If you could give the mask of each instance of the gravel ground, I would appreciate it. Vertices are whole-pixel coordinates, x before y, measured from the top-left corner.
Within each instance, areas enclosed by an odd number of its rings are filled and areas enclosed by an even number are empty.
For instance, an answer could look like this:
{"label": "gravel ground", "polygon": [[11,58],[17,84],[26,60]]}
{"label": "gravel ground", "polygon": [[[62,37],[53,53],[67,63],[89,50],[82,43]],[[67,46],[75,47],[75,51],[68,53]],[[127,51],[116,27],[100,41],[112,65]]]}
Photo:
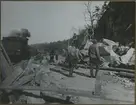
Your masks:
{"label": "gravel ground", "polygon": [[[71,96],[74,103],[77,104],[88,104],[92,103],[97,104],[97,103],[99,104],[103,103],[104,104],[112,103],[110,104],[121,104],[119,103],[126,104],[124,103],[129,104],[134,103],[134,83],[131,82],[127,79],[118,77],[111,72],[111,73],[104,72],[100,71],[96,79],[94,78],[89,78],[84,76],[80,76],[80,75],[74,73],[73,77],[72,78],[65,76],[60,73],[55,73],[57,72],[50,71],[47,77],[47,74],[45,79],[45,76],[44,79],[46,81],[48,81],[48,85],[53,84],[58,87],[66,88],[70,89],[90,91],[95,91],[96,87],[95,88],[96,84],[97,84],[101,86],[101,94],[103,94],[105,98],[95,98],[79,97]],[[74,70],[80,72],[81,72],[87,75],[88,73],[89,75],[89,70],[87,70],[79,68],[78,70]],[[61,70],[63,73],[68,74],[68,72],[63,70]],[[59,66],[58,69],[61,69]],[[51,67],[53,67],[52,64]]]}
{"label": "gravel ground", "polygon": [[[48,69],[56,66],[50,65],[48,65],[46,61],[42,63],[46,63],[39,67],[42,68],[37,71],[39,71],[39,75],[37,72],[36,79],[38,83],[41,79],[45,82],[45,86],[50,86],[50,85],[62,88],[73,89],[77,90],[92,91],[90,92],[97,91],[101,93],[103,97],[96,98],[92,97],[87,98],[89,97],[73,96],[71,94],[71,101],[76,104],[134,104],[134,89],[135,85],[127,79],[125,78],[117,77],[113,72],[109,72],[99,71],[97,78],[88,78],[87,75],[89,76],[89,69],[77,68],[79,69],[73,71],[79,72],[79,73],[74,73],[72,78],[65,75],[69,74],[68,71],[65,71],[61,69],[61,67],[55,67],[60,70],[60,72],[57,72],[51,71]],[[84,74],[84,76],[79,75],[79,74]],[[65,97],[67,96],[63,95],[61,96]],[[40,72],[43,72],[43,74],[41,73],[40,75]],[[34,66],[33,64],[32,66]],[[32,101],[31,103],[33,103]]]}

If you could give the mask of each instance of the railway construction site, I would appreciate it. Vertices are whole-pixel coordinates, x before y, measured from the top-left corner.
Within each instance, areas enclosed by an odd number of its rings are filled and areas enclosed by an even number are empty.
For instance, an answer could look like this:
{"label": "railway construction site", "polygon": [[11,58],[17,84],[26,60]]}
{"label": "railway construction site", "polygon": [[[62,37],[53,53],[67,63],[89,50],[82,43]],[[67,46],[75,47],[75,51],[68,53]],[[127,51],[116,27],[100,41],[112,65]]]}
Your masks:
{"label": "railway construction site", "polygon": [[[89,1],[85,3],[85,14],[81,13],[84,11],[84,3],[79,1],[67,1],[67,3],[54,2],[22,3],[23,2],[15,3],[1,2],[2,8],[2,25],[1,25],[3,33],[0,45],[0,103],[3,104],[134,104],[135,100],[135,36],[135,2],[110,2],[106,1],[101,2]],[[9,35],[3,34],[12,29],[20,28],[20,30],[13,30]],[[97,6],[97,2],[99,4],[103,3],[101,7]],[[72,28],[72,26],[80,27],[78,29]],[[72,29],[77,31],[71,33]],[[87,14],[87,17],[83,16]]]}
{"label": "railway construction site", "polygon": [[[47,55],[40,55],[42,56],[35,60],[36,56],[28,60],[24,60],[17,64],[12,67],[9,64],[6,60],[4,55],[1,53],[2,58],[3,58],[2,62],[3,68],[6,71],[7,75],[6,79],[2,82],[0,86],[1,92],[1,102],[4,103],[22,103],[33,104],[56,103],[63,103],[69,104],[67,103],[76,104],[109,104],[107,103],[114,104],[130,104],[134,103],[134,86],[135,88],[134,79],[134,70],[125,69],[117,68],[106,67],[102,66],[98,74],[96,78],[90,78],[89,75],[90,74],[89,70],[86,65],[80,64],[77,65],[77,69],[74,69],[73,77],[69,77],[69,69],[68,69],[66,64],[62,63],[65,61],[65,57],[59,55],[58,59],[59,60],[54,63],[49,63],[49,56]],[[6,101],[4,100],[8,100],[8,102]],[[123,76],[120,75],[123,74]],[[7,94],[9,95],[4,95]]]}

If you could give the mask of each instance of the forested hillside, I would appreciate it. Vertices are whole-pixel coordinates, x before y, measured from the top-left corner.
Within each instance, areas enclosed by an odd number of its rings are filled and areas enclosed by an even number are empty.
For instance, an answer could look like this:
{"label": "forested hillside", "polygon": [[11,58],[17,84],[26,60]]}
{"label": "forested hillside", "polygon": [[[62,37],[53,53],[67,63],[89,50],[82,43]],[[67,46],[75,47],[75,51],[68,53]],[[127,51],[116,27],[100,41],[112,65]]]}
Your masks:
{"label": "forested hillside", "polygon": [[[93,14],[92,16],[90,15],[90,20],[92,24],[87,24],[85,28],[80,30],[79,31],[77,35],[77,42],[78,48],[80,47],[83,41],[86,34],[93,35],[94,33],[94,37],[99,40],[99,39],[104,38],[106,38],[112,40],[117,41],[121,43],[129,43],[133,41],[134,43],[134,20],[133,16],[135,12],[134,9],[134,3],[132,2],[128,3],[124,2],[111,2],[107,5],[106,6],[106,1],[101,9],[100,8],[96,6],[94,11],[88,9],[90,5],[89,3],[86,5],[88,13],[91,14]],[[49,51],[52,49],[58,50],[59,51],[63,51],[61,50],[67,48],[68,44],[73,38],[73,36],[71,39],[67,40],[59,41],[55,42],[38,44],[32,45],[33,46],[37,48],[42,51]],[[93,25],[93,21],[96,20],[97,20],[97,25]],[[123,40],[122,41],[122,36],[125,39]]]}

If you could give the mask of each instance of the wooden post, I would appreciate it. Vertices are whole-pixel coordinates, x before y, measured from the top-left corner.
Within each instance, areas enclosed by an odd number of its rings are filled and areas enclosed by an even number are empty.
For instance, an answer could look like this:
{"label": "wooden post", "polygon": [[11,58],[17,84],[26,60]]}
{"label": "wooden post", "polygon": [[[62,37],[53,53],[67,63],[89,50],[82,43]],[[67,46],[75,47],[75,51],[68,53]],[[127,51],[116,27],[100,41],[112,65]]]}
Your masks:
{"label": "wooden post", "polygon": [[8,55],[7,54],[2,44],[1,45],[1,50],[3,51],[1,51],[5,58],[12,70],[13,72],[13,69],[14,71],[13,66]]}

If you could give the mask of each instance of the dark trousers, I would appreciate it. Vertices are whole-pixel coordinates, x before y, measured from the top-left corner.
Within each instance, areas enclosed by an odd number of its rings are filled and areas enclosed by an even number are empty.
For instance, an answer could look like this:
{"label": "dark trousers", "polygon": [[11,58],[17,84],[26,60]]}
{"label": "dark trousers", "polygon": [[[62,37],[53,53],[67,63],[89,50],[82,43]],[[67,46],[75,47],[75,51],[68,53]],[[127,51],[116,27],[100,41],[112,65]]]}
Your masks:
{"label": "dark trousers", "polygon": [[58,60],[58,55],[55,56],[56,60]]}
{"label": "dark trousers", "polygon": [[52,55],[50,55],[50,62],[54,62],[54,56]]}
{"label": "dark trousers", "polygon": [[[100,62],[98,59],[94,58],[90,58],[90,63],[89,61],[90,65],[90,76],[92,77],[96,77],[99,70]],[[95,70],[95,76],[94,73],[94,68]]]}
{"label": "dark trousers", "polygon": [[74,68],[75,68],[78,61],[76,57],[70,56],[68,56],[69,67],[70,71],[69,72],[69,76],[72,76]]}

